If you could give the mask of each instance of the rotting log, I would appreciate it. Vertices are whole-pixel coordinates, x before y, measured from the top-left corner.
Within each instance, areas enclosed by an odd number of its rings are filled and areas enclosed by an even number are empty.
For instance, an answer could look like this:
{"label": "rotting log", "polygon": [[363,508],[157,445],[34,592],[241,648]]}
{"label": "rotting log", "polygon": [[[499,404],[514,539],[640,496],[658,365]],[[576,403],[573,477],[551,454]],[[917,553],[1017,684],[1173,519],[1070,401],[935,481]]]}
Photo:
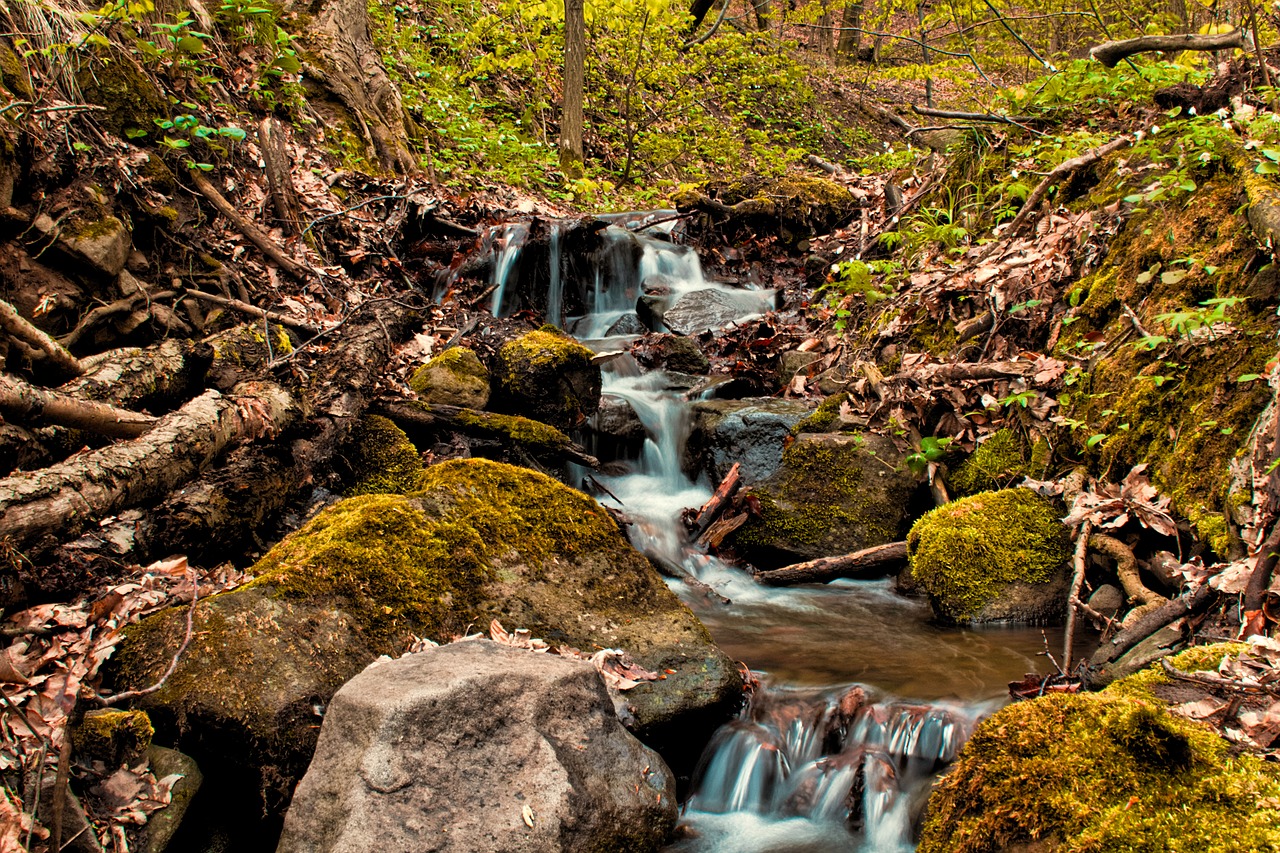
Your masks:
{"label": "rotting log", "polygon": [[213,359],[213,352],[208,346],[169,339],[149,347],[112,350],[81,362],[86,366],[85,373],[58,388],[60,392],[80,398],[107,401],[126,408],[170,409],[197,391]]}
{"label": "rotting log", "polygon": [[930,384],[938,382],[950,382],[966,380],[996,380],[1010,378],[1024,378],[1036,372],[1032,361],[998,361],[996,362],[970,362],[933,364],[910,370],[904,371],[887,378],[886,381],[907,380],[920,384]]}
{"label": "rotting log", "polygon": [[13,306],[4,300],[0,300],[0,329],[35,350],[47,360],[64,378],[78,376],[83,372],[83,367],[77,359],[56,341],[21,316]]}
{"label": "rotting log", "polygon": [[805,583],[824,583],[841,578],[857,578],[878,577],[901,567],[907,562],[908,550],[905,540],[871,547],[841,556],[820,558],[810,561],[794,564],[775,570],[757,572],[754,577],[761,583],[772,586],[781,586]]}
{"label": "rotting log", "polygon": [[1245,31],[1239,28],[1230,32],[1211,35],[1190,34],[1150,35],[1123,40],[1111,41],[1093,47],[1090,51],[1091,58],[1096,59],[1109,69],[1128,57],[1145,52],[1161,51],[1168,52],[1189,50],[1200,51],[1214,51],[1246,47]]}
{"label": "rotting log", "polygon": [[131,411],[93,400],[80,399],[70,395],[33,386],[16,377],[0,373],[0,413],[6,420],[18,422],[28,427],[52,425],[85,430],[116,438],[134,438],[148,432],[158,419],[150,415]]}
{"label": "rotting log", "polygon": [[384,373],[395,348],[421,320],[420,311],[393,300],[373,300],[349,318],[336,342],[328,350],[312,355],[304,350],[298,357],[309,357],[308,414],[281,441],[240,447],[229,455],[226,463],[212,469],[150,509],[137,524],[133,546],[136,558],[144,560],[177,552],[187,553],[197,559],[219,559],[227,553],[230,543],[252,543],[256,532],[317,481],[335,486],[321,475],[345,441],[348,433],[368,406],[370,393]]}
{"label": "rotting log", "polygon": [[47,547],[53,537],[72,538],[101,517],[163,497],[198,474],[231,446],[276,434],[294,419],[299,411],[292,396],[274,383],[244,383],[232,397],[211,390],[164,417],[144,436],[81,455],[39,471],[19,473],[0,481],[0,528],[9,545],[32,556]]}

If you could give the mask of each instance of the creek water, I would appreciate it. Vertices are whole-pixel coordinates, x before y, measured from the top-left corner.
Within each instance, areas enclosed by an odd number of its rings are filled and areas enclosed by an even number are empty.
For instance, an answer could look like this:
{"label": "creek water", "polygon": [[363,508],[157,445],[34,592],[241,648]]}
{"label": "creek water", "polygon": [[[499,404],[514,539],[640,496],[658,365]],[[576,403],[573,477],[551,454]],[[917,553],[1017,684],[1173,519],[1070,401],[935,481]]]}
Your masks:
{"label": "creek water", "polygon": [[[645,372],[625,353],[604,364],[603,393],[625,400],[642,423],[647,437],[637,458],[624,460],[628,473],[595,477],[605,488],[597,498],[620,509],[632,521],[631,538],[638,550],[679,565],[729,600],[727,604],[670,582],[706,625],[720,648],[755,671],[761,681],[739,718],[721,729],[704,751],[671,853],[817,853],[825,850],[888,853],[913,850],[912,834],[933,775],[953,758],[978,721],[1004,703],[1008,682],[1047,668],[1043,648],[1060,649],[1062,633],[1025,628],[964,629],[934,624],[927,603],[894,594],[890,581],[845,581],[784,589],[760,586],[745,572],[691,547],[680,519],[682,510],[705,503],[713,485],[683,471],[684,446],[692,428],[688,384],[661,371]],[[587,280],[564,280],[558,228],[553,225],[547,314],[597,352],[624,351],[631,338],[605,336],[635,306],[648,281],[659,280],[673,300],[696,290],[715,289],[730,297],[746,317],[770,310],[772,292],[742,290],[706,280],[695,253],[687,248],[611,224],[589,265]],[[500,310],[507,279],[528,230],[507,226],[494,238],[494,307]],[[579,317],[562,317],[564,287],[576,287],[585,310]]]}

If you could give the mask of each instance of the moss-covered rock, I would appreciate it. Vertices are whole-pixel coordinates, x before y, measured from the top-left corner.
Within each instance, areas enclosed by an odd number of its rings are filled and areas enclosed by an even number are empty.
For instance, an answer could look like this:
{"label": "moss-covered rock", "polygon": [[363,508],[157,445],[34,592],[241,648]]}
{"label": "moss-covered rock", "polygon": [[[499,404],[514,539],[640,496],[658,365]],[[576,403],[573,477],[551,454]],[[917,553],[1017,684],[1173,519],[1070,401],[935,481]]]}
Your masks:
{"label": "moss-covered rock", "polygon": [[841,406],[849,400],[848,392],[840,392],[828,396],[813,413],[797,424],[794,429],[794,433],[822,433],[836,430],[841,427],[841,420],[839,414]]}
{"label": "moss-covered rock", "polygon": [[712,364],[695,341],[687,337],[673,335],[664,337],[656,347],[660,361],[666,370],[688,374],[707,374]]}
{"label": "moss-covered rock", "polygon": [[147,714],[140,710],[95,709],[87,712],[71,734],[74,747],[78,759],[103,762],[110,772],[123,765],[134,766],[147,752],[154,734],[154,729]]}
{"label": "moss-covered rock", "polygon": [[764,569],[795,562],[848,553],[899,539],[916,479],[907,469],[901,451],[886,437],[868,433],[864,435],[826,434],[801,434],[783,452],[782,465],[774,474],[747,492],[759,503],[760,514],[742,526],[735,537],[735,545],[747,560]]}
{"label": "moss-covered rock", "polygon": [[1027,489],[1011,489],[977,494],[937,508],[919,518],[908,535],[911,576],[917,587],[927,593],[938,618],[953,622],[1044,622],[1058,620],[1065,610],[1070,541],[1059,512],[1050,502]]}
{"label": "moss-covered rock", "polygon": [[[1009,706],[980,725],[962,751],[956,766],[935,786],[918,850],[922,853],[975,853],[1000,850],[1091,851],[1179,851],[1183,853],[1280,851],[1280,771],[1250,755],[1233,755],[1230,746],[1205,726],[1171,714],[1150,689],[1162,676],[1150,669],[1099,694],[1057,694]],[[1223,654],[1197,650],[1174,659],[1180,667],[1195,670]]]}
{"label": "moss-covered rock", "polygon": [[170,117],[170,106],[168,100],[155,84],[126,53],[107,47],[91,60],[83,63],[76,79],[85,102],[105,107],[96,117],[103,127],[124,139],[128,130],[139,130],[155,133],[155,120]]}
{"label": "moss-covered rock", "polygon": [[[665,680],[645,684],[625,694],[635,733],[657,747],[702,736],[732,712],[741,686],[734,664],[712,644],[706,630],[622,536],[609,514],[590,498],[534,471],[473,458],[435,465],[424,472],[421,490],[410,496],[372,495],[350,498],[326,510],[275,547],[253,569],[258,579],[244,588],[203,601],[197,609],[195,639],[163,689],[141,700],[155,721],[205,768],[235,766],[279,780],[282,793],[303,773],[316,739],[316,708],[379,654],[400,652],[414,635],[446,640],[497,618],[508,628],[525,627],[549,641],[581,648],[622,647],[648,669],[668,673]],[[171,609],[131,628],[115,659],[115,683],[122,688],[150,685],[163,671],[185,632],[185,612]],[[267,790],[268,810],[281,807]]]}
{"label": "moss-covered rock", "polygon": [[476,409],[483,409],[488,402],[490,393],[490,374],[473,351],[464,347],[453,347],[436,356],[416,371],[410,379],[409,385],[425,402]]}
{"label": "moss-covered rock", "polygon": [[262,371],[271,360],[283,357],[293,351],[294,341],[286,327],[277,324],[243,323],[224,330],[206,339],[213,351],[213,359],[206,375],[207,382],[225,393],[241,382],[259,377]]}
{"label": "moss-covered rock", "polygon": [[1040,443],[1028,450],[1024,442],[1012,431],[1006,428],[997,431],[975,449],[973,453],[947,478],[947,482],[956,496],[966,496],[1007,487],[1027,476],[1043,477],[1048,454],[1048,444]]}
{"label": "moss-covered rock", "polygon": [[717,218],[728,220],[720,225],[731,232],[767,226],[787,248],[794,247],[813,235],[826,233],[850,220],[857,212],[858,202],[847,188],[826,179],[796,175],[780,177],[749,176],[733,182],[713,184],[698,192],[688,192],[674,198],[677,209],[710,209]]}
{"label": "moss-covered rock", "polygon": [[544,327],[507,343],[499,351],[495,367],[493,408],[502,412],[527,416],[564,430],[574,428],[598,409],[601,386],[600,368],[592,363],[593,353],[570,337],[552,327]]}
{"label": "moss-covered rock", "polygon": [[123,269],[132,247],[132,239],[129,231],[121,220],[111,215],[85,217],[60,234],[62,245],[75,257],[109,277],[117,276]]}
{"label": "moss-covered rock", "polygon": [[375,415],[367,415],[361,419],[351,434],[346,455],[352,470],[354,484],[347,493],[354,495],[410,492],[418,487],[423,471],[422,459],[416,448],[405,433],[389,419]]}

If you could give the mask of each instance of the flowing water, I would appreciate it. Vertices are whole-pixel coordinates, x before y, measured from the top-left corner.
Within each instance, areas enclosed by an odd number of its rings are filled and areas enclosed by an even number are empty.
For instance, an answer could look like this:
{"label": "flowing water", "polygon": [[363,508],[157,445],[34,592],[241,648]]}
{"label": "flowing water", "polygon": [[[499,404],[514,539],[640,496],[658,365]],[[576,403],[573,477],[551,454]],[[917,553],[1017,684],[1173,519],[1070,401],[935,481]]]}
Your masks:
{"label": "flowing water", "polygon": [[[824,850],[887,853],[912,850],[912,825],[922,806],[931,776],[952,759],[979,719],[1001,705],[1008,682],[1047,667],[1040,655],[1046,643],[1059,648],[1062,636],[1029,628],[961,629],[933,624],[927,604],[893,594],[889,581],[838,581],[828,585],[782,589],[759,586],[744,572],[691,548],[679,517],[685,508],[699,506],[711,496],[712,484],[691,479],[680,466],[691,423],[687,385],[661,371],[643,372],[628,354],[605,364],[603,393],[627,400],[646,430],[647,440],[626,474],[594,477],[607,489],[598,499],[618,506],[632,521],[631,538],[638,549],[682,567],[731,601],[727,605],[673,582],[730,657],[746,662],[762,679],[741,717],[718,732],[705,751],[672,853],[817,853]],[[549,314],[598,352],[624,349],[629,338],[605,337],[655,279],[675,298],[700,289],[717,289],[741,306],[743,318],[770,310],[772,292],[741,290],[706,280],[693,250],[610,225],[583,281],[563,282],[558,228],[552,228]],[[510,226],[495,241],[494,304],[497,308],[527,231]],[[562,317],[564,285],[577,287],[586,310],[579,317]]]}

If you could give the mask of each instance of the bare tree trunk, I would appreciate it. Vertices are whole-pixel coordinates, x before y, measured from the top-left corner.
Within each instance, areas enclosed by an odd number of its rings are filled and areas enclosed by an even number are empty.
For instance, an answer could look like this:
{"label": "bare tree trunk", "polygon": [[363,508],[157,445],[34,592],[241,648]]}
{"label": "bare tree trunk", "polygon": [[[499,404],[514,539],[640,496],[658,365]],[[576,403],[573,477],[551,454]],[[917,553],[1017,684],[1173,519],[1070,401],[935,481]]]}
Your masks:
{"label": "bare tree trunk", "polygon": [[830,56],[834,54],[833,23],[834,14],[830,7],[824,1],[822,13],[819,20],[818,30],[819,48],[823,56]]}
{"label": "bare tree trunk", "polygon": [[754,11],[757,27],[760,32],[768,32],[772,22],[772,15],[771,0],[751,0]]}
{"label": "bare tree trunk", "polygon": [[585,64],[585,24],[583,0],[565,0],[565,31],[564,86],[559,144],[561,169],[568,177],[576,179],[582,176],[584,155],[583,151]]}
{"label": "bare tree trunk", "polygon": [[841,29],[837,45],[837,50],[840,55],[851,58],[856,58],[862,39],[861,25],[862,27],[863,0],[857,0],[845,6],[843,11]]}
{"label": "bare tree trunk", "polygon": [[690,14],[694,17],[687,32],[690,36],[696,31],[703,21],[708,13],[715,4],[714,0],[693,0],[690,9]]}

